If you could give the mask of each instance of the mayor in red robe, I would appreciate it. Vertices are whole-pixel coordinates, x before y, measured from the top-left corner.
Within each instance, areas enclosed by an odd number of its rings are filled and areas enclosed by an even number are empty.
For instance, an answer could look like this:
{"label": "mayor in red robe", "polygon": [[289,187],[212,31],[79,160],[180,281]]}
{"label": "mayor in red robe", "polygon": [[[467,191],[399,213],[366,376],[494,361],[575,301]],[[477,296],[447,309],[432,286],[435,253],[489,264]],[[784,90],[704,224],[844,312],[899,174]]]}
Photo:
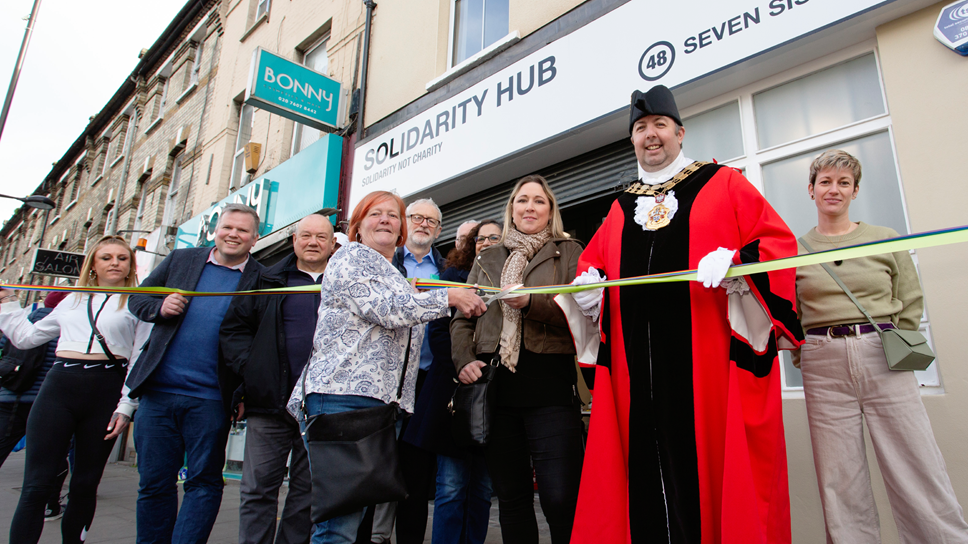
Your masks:
{"label": "mayor in red robe", "polygon": [[599,277],[621,278],[699,268],[700,281],[608,288],[602,297],[587,291],[574,297],[585,314],[599,319],[600,330],[593,406],[572,544],[639,542],[758,544],[790,542],[790,513],[778,350],[799,347],[803,337],[795,312],[794,269],[722,279],[731,264],[761,262],[797,254],[795,237],[762,195],[735,169],[686,159],[680,149],[684,132],[671,91],[659,85],[646,93],[633,93],[630,127],[642,178],[614,202],[607,217],[581,256],[578,269],[589,282]]}

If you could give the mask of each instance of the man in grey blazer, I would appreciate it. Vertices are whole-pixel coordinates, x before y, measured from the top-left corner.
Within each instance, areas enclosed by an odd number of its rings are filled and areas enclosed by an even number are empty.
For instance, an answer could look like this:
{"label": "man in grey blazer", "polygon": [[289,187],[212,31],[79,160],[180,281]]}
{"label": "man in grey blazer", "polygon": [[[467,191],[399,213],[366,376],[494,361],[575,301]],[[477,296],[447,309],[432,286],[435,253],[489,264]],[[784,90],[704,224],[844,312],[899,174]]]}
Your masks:
{"label": "man in grey blazer", "polygon": [[[222,470],[230,421],[233,416],[232,396],[239,383],[237,377],[220,360],[218,331],[232,297],[195,297],[190,300],[178,293],[162,298],[144,295],[131,296],[128,303],[130,311],[141,319],[155,324],[152,333],[127,381],[131,397],[140,397],[140,406],[135,415],[134,439],[138,457],[140,484],[137,506],[137,543],[171,542],[175,543],[206,542],[217,517],[223,490]],[[239,204],[228,204],[222,209],[216,229],[214,248],[176,249],[142,282],[141,286],[159,286],[209,292],[250,290],[265,268],[248,255],[258,238],[259,218],[252,208]],[[177,500],[177,474],[186,455],[188,474],[180,513]]]}

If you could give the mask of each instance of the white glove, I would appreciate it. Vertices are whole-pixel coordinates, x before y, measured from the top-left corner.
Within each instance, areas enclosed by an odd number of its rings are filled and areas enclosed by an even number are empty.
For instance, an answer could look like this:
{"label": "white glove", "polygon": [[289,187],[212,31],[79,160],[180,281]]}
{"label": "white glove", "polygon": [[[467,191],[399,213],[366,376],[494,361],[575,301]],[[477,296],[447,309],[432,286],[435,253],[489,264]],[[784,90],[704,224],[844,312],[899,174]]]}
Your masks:
{"label": "white glove", "polygon": [[[604,288],[595,288],[572,293],[570,294],[581,309],[583,314],[595,321],[597,321],[600,315],[603,294]],[[574,279],[571,283],[573,285],[585,285],[605,281],[605,278],[601,276],[598,270],[593,267],[589,267],[587,271],[583,272]]]}
{"label": "white glove", "polygon": [[716,250],[709,253],[699,261],[697,269],[697,281],[702,283],[706,288],[711,287],[715,288],[719,287],[732,263],[732,259],[736,251],[721,247]]}

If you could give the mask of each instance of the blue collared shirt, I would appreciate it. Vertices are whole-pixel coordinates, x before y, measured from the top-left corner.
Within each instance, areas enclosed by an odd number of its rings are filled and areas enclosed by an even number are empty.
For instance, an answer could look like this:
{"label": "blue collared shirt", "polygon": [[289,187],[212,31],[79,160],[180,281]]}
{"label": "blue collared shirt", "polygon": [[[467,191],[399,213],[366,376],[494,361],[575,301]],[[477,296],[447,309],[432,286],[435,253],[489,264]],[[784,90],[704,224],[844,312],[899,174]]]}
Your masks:
{"label": "blue collared shirt", "polygon": [[[418,263],[414,254],[410,251],[408,247],[404,246],[404,256],[403,263],[409,278],[432,279],[439,279],[438,266],[434,259],[432,250]],[[429,344],[429,337],[425,334],[421,347],[420,366],[420,370],[427,370],[431,365],[433,358]]]}

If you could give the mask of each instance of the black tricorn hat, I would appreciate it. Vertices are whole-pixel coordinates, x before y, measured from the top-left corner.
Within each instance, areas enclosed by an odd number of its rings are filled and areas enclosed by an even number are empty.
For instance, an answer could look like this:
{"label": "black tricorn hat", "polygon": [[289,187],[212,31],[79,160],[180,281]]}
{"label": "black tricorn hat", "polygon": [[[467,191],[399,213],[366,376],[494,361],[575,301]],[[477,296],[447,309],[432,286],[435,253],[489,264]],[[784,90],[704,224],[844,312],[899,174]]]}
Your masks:
{"label": "black tricorn hat", "polygon": [[633,92],[631,97],[629,129],[630,135],[636,121],[648,115],[663,115],[672,118],[678,125],[682,124],[674,97],[669,89],[663,85],[657,85],[644,93],[637,90]]}

